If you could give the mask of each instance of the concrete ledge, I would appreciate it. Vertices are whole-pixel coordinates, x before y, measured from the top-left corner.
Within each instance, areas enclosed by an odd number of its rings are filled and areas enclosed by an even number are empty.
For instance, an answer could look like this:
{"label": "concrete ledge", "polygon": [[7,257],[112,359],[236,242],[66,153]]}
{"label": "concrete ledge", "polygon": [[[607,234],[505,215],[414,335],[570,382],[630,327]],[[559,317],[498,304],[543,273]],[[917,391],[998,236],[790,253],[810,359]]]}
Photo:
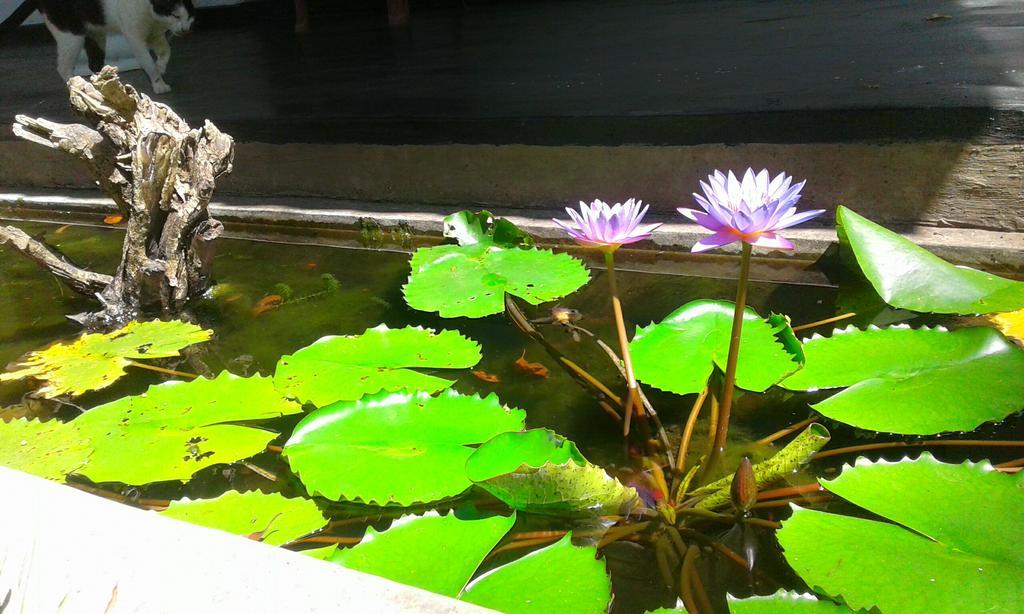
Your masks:
{"label": "concrete ledge", "polygon": [[[348,201],[307,197],[223,197],[211,203],[211,213],[226,224],[228,236],[261,240],[355,247],[366,244],[358,232],[370,226],[380,229],[383,241],[374,246],[410,252],[411,245],[436,242],[441,234],[443,216],[460,208],[480,208],[480,205],[446,206]],[[952,262],[1010,275],[1024,275],[1024,233],[920,226],[893,227],[910,239]],[[102,224],[102,216],[116,212],[114,203],[105,197],[87,196],[88,192],[66,190],[56,196],[35,191],[0,193],[0,219],[24,220],[43,219],[65,223]],[[650,219],[665,223],[651,242],[637,244],[629,252],[636,254],[656,252],[664,259],[675,253],[704,265],[696,274],[716,276],[714,263],[722,257],[713,255],[691,257],[682,255],[707,232],[695,224],[679,223],[680,215],[655,214]],[[804,271],[838,243],[833,227],[797,227],[785,233],[798,246],[795,254],[772,252],[758,255],[761,261],[778,261]],[[491,207],[493,213],[508,218],[544,243],[572,249],[564,234],[551,220],[551,215],[561,215],[559,210]],[[659,270],[649,257],[632,257],[633,270]],[[774,281],[797,281],[795,276],[777,270],[763,279]],[[415,236],[412,243],[389,240],[395,230]],[[733,276],[731,261],[726,277]]]}
{"label": "concrete ledge", "polygon": [[211,529],[190,525],[117,503],[0,466],[0,492],[4,493],[0,513],[0,611],[42,614],[61,612],[90,613],[209,614],[277,612],[329,613],[352,612],[375,614],[382,612],[484,613],[485,609]]}
{"label": "concrete ledge", "polygon": [[[673,216],[675,207],[689,202],[698,180],[713,169],[742,169],[748,166],[782,169],[808,181],[803,202],[828,209],[845,203],[882,224],[969,228],[1011,232],[1024,232],[1024,144],[980,144],[939,141],[914,143],[843,143],[652,146],[423,145],[293,144],[238,143],[233,173],[218,183],[218,196],[312,196],[344,200],[434,205],[443,210],[467,204],[548,211],[582,199],[622,200],[634,196],[651,204],[654,212]],[[93,187],[81,166],[60,153],[26,142],[0,141],[0,186],[5,190]]]}

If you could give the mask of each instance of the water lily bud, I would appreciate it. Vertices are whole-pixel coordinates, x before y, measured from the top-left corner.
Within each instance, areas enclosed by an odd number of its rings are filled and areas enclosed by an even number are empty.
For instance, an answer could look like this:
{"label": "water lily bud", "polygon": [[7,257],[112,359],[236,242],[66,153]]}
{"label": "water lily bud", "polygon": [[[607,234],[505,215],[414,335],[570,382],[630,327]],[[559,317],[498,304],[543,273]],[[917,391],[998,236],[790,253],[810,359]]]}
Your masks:
{"label": "water lily bud", "polygon": [[744,457],[741,462],[733,478],[730,491],[731,501],[736,510],[742,513],[748,512],[756,501],[758,492],[757,485],[751,462],[748,457]]}

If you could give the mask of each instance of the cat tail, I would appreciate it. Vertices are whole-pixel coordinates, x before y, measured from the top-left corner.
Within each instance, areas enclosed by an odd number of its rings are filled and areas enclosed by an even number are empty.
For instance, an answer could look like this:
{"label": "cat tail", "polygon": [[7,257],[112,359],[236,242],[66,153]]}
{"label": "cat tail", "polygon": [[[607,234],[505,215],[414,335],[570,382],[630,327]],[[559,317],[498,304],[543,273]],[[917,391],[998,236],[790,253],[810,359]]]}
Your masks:
{"label": "cat tail", "polygon": [[16,29],[33,13],[37,10],[38,6],[37,0],[26,0],[5,19],[0,24],[0,34],[6,34]]}

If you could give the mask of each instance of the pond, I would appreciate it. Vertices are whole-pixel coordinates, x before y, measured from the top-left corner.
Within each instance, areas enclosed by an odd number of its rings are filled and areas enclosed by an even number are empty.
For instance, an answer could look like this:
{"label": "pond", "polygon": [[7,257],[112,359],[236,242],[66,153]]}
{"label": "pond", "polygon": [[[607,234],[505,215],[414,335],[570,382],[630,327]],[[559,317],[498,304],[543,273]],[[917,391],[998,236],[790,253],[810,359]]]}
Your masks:
{"label": "pond", "polygon": [[[371,237],[372,246],[352,247],[353,240],[295,234],[262,241],[257,231],[248,238],[220,239],[213,269],[217,284],[207,297],[190,305],[188,319],[214,332],[213,338],[176,357],[151,362],[180,376],[136,367],[111,386],[61,402],[31,398],[32,381],[0,384],[0,407],[27,404],[36,412],[73,420],[81,411],[144,392],[151,385],[195,375],[211,378],[224,370],[239,376],[273,375],[280,359],[329,335],[359,335],[379,325],[457,331],[481,345],[481,359],[469,369],[420,369],[454,381],[451,388],[464,395],[497,395],[503,405],[524,410],[526,429],[549,429],[575,443],[585,458],[639,491],[649,509],[634,519],[652,521],[659,501],[651,491],[652,469],[642,464],[635,446],[625,446],[621,429],[545,348],[510,324],[505,315],[445,318],[409,307],[402,290],[410,275],[409,254],[415,246],[436,244],[433,239]],[[639,612],[675,606],[680,586],[666,586],[663,573],[667,561],[677,581],[687,550],[664,554],[665,542],[652,543],[641,530],[608,544],[601,539],[621,515],[542,514],[520,509],[514,525],[477,572],[497,568],[517,559],[524,552],[544,548],[570,529],[578,546],[599,545],[612,580],[612,612]],[[786,314],[794,327],[854,311],[849,319],[798,333],[828,335],[833,327],[911,324],[915,330],[939,324],[972,329],[975,322],[959,317],[919,314],[886,305],[862,276],[853,280],[832,253],[820,263],[756,259],[746,301],[759,315]],[[771,496],[754,510],[761,523],[743,524],[722,513],[694,525],[704,537],[689,535],[707,552],[715,541],[756,561],[753,573],[704,553],[697,570],[716,609],[725,611],[724,593],[739,597],[770,594],[781,588],[808,593],[808,563],[784,560],[770,528],[790,516],[789,501],[819,510],[870,518],[892,518],[895,513],[862,503],[859,508],[814,487]],[[695,257],[622,250],[617,254],[619,292],[629,331],[659,322],[681,306],[700,299],[731,300],[736,296],[735,257]],[[0,259],[0,362],[14,363],[25,353],[77,335],[80,327],[65,316],[95,307],[26,260],[6,255]],[[262,452],[241,462],[204,468],[183,484],[173,481],[127,486],[111,483],[95,484],[74,475],[68,480],[130,503],[161,509],[169,500],[215,498],[230,490],[280,492],[288,496],[304,495],[305,488],[281,456],[281,448],[302,416],[292,414],[269,422],[280,435]],[[577,249],[570,252],[586,261],[592,277],[582,288],[557,301],[522,308],[553,348],[603,382],[620,382],[619,374],[605,352],[586,335],[551,321],[553,306],[572,310],[573,322],[615,348],[616,324],[609,306],[603,262],[592,253]],[[799,388],[770,387],[764,394],[739,394],[720,475],[730,475],[744,455],[757,463],[773,456],[782,445],[757,442],[815,414],[807,407],[830,396],[824,389],[851,383],[812,384]],[[330,522],[327,529],[288,546],[298,550],[329,545],[352,546],[367,530],[386,531],[401,514],[452,509],[465,518],[508,513],[502,503],[480,488],[462,496],[400,509],[316,498]],[[59,249],[78,264],[99,271],[111,271],[119,262],[123,232],[117,228],[36,222],[21,227]],[[979,418],[973,446],[937,445],[926,448],[944,463],[989,459],[994,464],[1021,456],[1021,447],[985,444],[1024,439],[1024,420],[1012,410]],[[842,421],[819,417],[832,436],[827,449],[879,443],[869,457],[895,460],[918,452],[883,447],[889,441],[935,441],[942,433],[973,428],[928,430],[860,429]],[[671,449],[677,446],[695,398],[646,386],[644,391],[665,425]],[[833,478],[858,455],[851,453],[822,458],[774,482],[770,489],[812,485],[815,477]],[[704,416],[696,424],[694,449],[701,448],[709,427]],[[1019,391],[1009,390],[998,402],[1019,408]],[[971,376],[950,372],[943,376],[955,382]],[[921,383],[949,392],[940,381]],[[536,576],[536,583],[555,582],[551,577]],[[692,462],[699,462],[700,452],[691,450]],[[799,551],[796,539],[786,550]],[[665,354],[666,370],[674,358]]]}

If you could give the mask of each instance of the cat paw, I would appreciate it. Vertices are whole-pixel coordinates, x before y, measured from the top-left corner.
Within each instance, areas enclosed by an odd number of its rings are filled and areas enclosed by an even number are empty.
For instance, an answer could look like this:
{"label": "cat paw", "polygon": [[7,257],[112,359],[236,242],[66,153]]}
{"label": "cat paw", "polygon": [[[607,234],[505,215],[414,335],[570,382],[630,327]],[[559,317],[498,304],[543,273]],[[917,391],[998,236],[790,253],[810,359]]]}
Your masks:
{"label": "cat paw", "polygon": [[172,88],[162,79],[153,83],[153,89],[155,94],[164,94],[168,93],[172,91]]}

